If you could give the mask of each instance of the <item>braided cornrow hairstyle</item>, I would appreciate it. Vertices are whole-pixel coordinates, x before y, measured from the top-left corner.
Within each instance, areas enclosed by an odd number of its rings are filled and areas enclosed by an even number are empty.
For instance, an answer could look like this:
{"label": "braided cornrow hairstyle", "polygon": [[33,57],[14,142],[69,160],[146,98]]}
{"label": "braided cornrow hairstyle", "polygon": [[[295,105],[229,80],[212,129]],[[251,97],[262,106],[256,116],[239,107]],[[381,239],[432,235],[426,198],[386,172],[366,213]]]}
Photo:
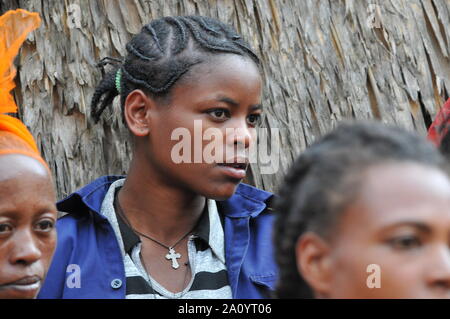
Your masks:
{"label": "braided cornrow hairstyle", "polygon": [[437,150],[431,143],[420,137],[398,128],[370,122],[355,124],[346,123],[342,125],[308,148],[295,162],[286,177],[275,206],[277,213],[274,236],[276,251],[276,260],[280,268],[280,276],[276,292],[276,298],[313,298],[313,292],[298,272],[297,267],[295,249],[298,238],[306,232],[310,231],[314,232],[326,240],[329,233],[339,217],[339,213],[343,211],[349,203],[355,199],[361,180],[362,172],[373,165],[391,162],[407,161],[444,169],[444,160]]}
{"label": "braided cornrow hairstyle", "polygon": [[[141,32],[133,37],[126,47],[128,53],[123,64],[119,64],[111,71],[105,75],[96,89],[91,102],[91,114],[95,122],[99,121],[101,115],[105,108],[111,105],[115,97],[120,93],[122,113],[126,97],[134,90],[141,89],[152,97],[163,102],[167,100],[170,90],[177,81],[195,65],[206,61],[211,54],[228,53],[249,57],[259,66],[259,59],[249,46],[233,28],[217,20],[201,16],[178,16],[174,17],[166,17],[153,21],[142,28]],[[116,87],[116,74],[119,67],[122,74],[119,93]]]}

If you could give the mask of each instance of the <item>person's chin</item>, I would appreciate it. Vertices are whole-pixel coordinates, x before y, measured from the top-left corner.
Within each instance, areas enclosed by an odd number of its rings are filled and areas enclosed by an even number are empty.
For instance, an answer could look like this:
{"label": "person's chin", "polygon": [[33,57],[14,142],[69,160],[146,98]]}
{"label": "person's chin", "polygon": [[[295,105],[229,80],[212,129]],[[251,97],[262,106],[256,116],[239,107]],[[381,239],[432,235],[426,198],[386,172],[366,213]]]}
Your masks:
{"label": "person's chin", "polygon": [[35,299],[40,291],[41,286],[40,284],[38,285],[26,287],[21,286],[19,287],[15,286],[9,287],[2,289],[0,289],[0,299]]}
{"label": "person's chin", "polygon": [[229,182],[221,183],[217,185],[212,186],[205,190],[205,192],[204,196],[210,199],[221,201],[226,200],[233,196],[240,182],[238,181],[235,182],[231,181]]}

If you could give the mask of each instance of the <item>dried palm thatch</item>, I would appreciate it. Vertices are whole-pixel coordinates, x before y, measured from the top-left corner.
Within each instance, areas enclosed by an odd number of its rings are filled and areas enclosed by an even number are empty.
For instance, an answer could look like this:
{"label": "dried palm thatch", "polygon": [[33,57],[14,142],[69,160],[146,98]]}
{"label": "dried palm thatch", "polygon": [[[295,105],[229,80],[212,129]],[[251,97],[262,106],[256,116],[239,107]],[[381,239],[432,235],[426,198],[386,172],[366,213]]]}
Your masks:
{"label": "dried palm thatch", "polygon": [[43,23],[25,45],[18,59],[19,69],[15,99],[23,106],[21,116],[36,137],[44,156],[48,160],[55,175],[59,198],[101,175],[125,173],[130,157],[130,145],[117,108],[95,126],[89,116],[89,101],[102,74],[95,65],[102,57],[123,55],[126,42],[153,18],[169,15],[199,14],[215,17],[234,25],[257,50],[264,64],[263,71],[266,84],[264,102],[267,115],[265,123],[268,128],[278,128],[281,151],[278,174],[262,175],[257,166],[252,167],[251,183],[268,190],[275,190],[284,172],[295,156],[316,138],[333,128],[339,121],[349,118],[363,119],[375,118],[423,133],[450,93],[450,0],[390,0],[380,1],[342,0],[168,0],[162,1],[140,0],[56,0],[43,1],[7,0],[0,3],[0,11],[21,7],[41,14]]}

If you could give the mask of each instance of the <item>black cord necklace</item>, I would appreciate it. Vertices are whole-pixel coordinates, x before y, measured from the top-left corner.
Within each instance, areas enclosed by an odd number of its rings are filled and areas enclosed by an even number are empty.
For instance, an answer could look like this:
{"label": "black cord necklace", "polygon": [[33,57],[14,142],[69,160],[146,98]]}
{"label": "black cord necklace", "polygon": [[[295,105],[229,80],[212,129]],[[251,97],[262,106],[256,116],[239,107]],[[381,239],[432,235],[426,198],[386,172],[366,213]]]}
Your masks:
{"label": "black cord necklace", "polygon": [[[141,255],[141,261],[143,266],[146,271],[147,281],[149,283],[151,290],[153,294],[153,299],[156,299],[156,296],[159,294],[157,290],[153,287],[152,280],[150,277],[150,269],[146,264],[144,260],[144,258],[142,258],[142,253]],[[189,291],[184,291],[186,283],[186,280],[188,276],[188,269],[186,269],[183,282],[180,291],[177,296],[175,297],[176,299],[181,298]],[[189,262],[185,263],[185,266],[189,267]],[[177,293],[172,293],[176,295],[177,295]]]}
{"label": "black cord necklace", "polygon": [[184,235],[174,244],[170,246],[164,244],[157,240],[134,229],[125,214],[117,198],[116,205],[117,203],[118,212],[121,217],[132,231],[139,235],[152,241],[167,249],[168,249],[168,254],[164,257],[168,260],[171,260],[172,264],[172,268],[177,269],[179,268],[179,264],[177,260],[181,258],[181,254],[175,251],[175,247],[184,239],[195,229],[197,225],[195,226],[188,232]]}

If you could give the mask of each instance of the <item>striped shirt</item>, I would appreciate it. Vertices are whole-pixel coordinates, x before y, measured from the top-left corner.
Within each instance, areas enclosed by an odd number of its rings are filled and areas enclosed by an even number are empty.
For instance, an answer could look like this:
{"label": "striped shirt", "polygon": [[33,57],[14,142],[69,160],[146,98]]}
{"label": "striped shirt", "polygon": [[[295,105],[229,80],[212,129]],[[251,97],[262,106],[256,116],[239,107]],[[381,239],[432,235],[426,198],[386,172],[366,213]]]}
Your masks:
{"label": "striped shirt", "polygon": [[126,299],[157,299],[161,298],[168,299],[180,298],[187,299],[232,299],[231,289],[229,285],[225,262],[223,225],[218,212],[216,202],[210,199],[207,200],[207,209],[203,213],[196,228],[188,241],[188,249],[189,263],[192,273],[191,279],[185,290],[175,293],[168,291],[148,274],[143,266],[140,256],[141,248],[140,238],[136,235],[115,211],[114,202],[116,190],[121,188],[124,183],[125,179],[119,179],[111,185],[102,203],[101,212],[109,221],[114,231],[122,253],[124,263],[126,280]]}

